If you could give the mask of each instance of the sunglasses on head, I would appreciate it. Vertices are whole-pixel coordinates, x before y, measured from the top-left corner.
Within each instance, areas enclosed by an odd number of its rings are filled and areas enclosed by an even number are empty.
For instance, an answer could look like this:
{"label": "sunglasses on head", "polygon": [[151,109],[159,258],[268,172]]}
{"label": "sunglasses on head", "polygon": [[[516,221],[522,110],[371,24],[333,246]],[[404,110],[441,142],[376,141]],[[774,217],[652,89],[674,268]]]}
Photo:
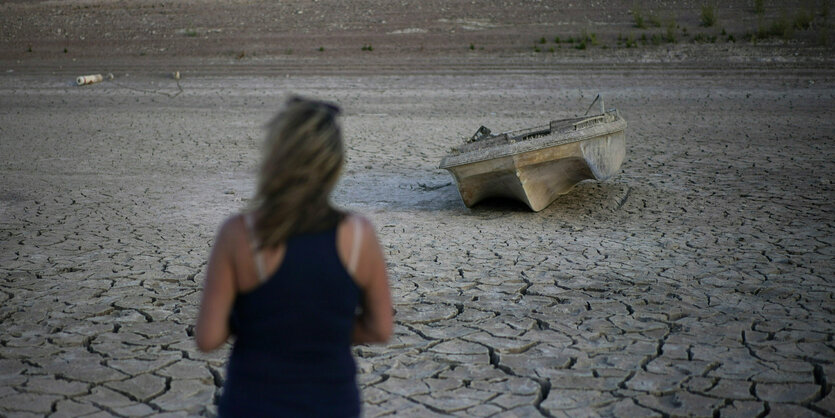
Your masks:
{"label": "sunglasses on head", "polygon": [[340,115],[341,110],[339,106],[335,104],[328,102],[308,99],[297,96],[294,96],[288,100],[287,104],[288,106],[300,104],[309,106],[315,109],[319,109],[324,110],[334,116]]}

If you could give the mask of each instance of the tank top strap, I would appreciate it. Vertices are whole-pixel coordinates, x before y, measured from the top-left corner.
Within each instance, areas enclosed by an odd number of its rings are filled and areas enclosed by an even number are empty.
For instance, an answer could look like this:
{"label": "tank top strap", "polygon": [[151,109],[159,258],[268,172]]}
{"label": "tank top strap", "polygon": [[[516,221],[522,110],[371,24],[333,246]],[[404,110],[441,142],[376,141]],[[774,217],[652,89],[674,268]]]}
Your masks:
{"label": "tank top strap", "polygon": [[249,238],[252,257],[256,270],[258,282],[262,282],[266,279],[265,276],[263,258],[261,253],[259,250],[259,245],[257,237],[255,233],[255,221],[253,213],[245,213],[243,215]]}

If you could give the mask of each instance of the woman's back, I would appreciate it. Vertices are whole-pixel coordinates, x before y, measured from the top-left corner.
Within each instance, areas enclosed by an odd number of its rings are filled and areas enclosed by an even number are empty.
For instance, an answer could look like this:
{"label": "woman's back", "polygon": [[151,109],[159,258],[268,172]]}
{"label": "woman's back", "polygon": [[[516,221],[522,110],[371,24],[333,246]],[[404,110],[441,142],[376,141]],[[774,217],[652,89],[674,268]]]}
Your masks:
{"label": "woman's back", "polygon": [[318,233],[295,236],[287,241],[283,259],[275,272],[254,290],[238,295],[231,315],[231,326],[237,337],[230,360],[220,408],[221,415],[271,414],[309,416],[354,416],[359,414],[359,403],[355,380],[355,366],[350,350],[352,330],[361,293],[337,254],[336,228]]}
{"label": "woman's back", "polygon": [[231,416],[356,416],[359,412],[359,398],[350,344],[383,343],[392,335],[393,313],[384,256],[373,227],[365,218],[338,210],[330,204],[329,195],[337,183],[345,159],[341,133],[336,120],[339,110],[336,105],[294,97],[268,125],[265,151],[255,195],[247,215],[235,215],[227,219],[219,230],[207,265],[203,296],[195,332],[197,347],[202,351],[211,351],[225,344],[231,334],[236,337],[221,398],[220,413]]}

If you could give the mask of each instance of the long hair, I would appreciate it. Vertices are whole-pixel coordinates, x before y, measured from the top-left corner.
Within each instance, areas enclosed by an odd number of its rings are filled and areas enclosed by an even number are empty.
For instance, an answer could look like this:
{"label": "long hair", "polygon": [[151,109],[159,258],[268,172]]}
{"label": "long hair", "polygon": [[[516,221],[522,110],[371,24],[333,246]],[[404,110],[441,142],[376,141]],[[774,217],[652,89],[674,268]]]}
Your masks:
{"label": "long hair", "polygon": [[265,152],[260,171],[256,193],[252,206],[255,216],[255,234],[260,248],[275,247],[295,235],[325,230],[335,227],[345,215],[331,206],[329,196],[339,177],[344,161],[344,150],[340,129],[335,120],[339,110],[335,105],[293,97],[288,101],[286,106],[267,126],[268,132],[265,143]]}

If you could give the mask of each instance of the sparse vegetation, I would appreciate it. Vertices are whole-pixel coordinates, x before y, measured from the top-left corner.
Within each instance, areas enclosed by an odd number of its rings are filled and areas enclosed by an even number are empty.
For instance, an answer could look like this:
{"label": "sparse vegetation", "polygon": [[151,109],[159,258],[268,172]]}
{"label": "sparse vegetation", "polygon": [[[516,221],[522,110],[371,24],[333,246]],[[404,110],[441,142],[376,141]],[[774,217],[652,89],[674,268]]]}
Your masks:
{"label": "sparse vegetation", "polygon": [[194,37],[198,36],[198,32],[194,29],[189,28],[183,33],[188,37]]}
{"label": "sparse vegetation", "polygon": [[33,46],[29,45],[27,51],[28,52],[30,53],[33,52],[32,47]]}
{"label": "sparse vegetation", "polygon": [[705,27],[711,27],[715,25],[717,20],[716,12],[714,7],[710,5],[704,5],[701,9],[701,25]]}
{"label": "sparse vegetation", "polygon": [[555,36],[554,43],[555,43],[559,44],[561,41],[560,37],[558,35],[556,38]]}
{"label": "sparse vegetation", "polygon": [[780,16],[767,25],[761,22],[758,25],[757,32],[752,37],[756,39],[767,39],[773,37],[780,37],[784,39],[788,39],[792,37],[793,33],[793,26],[788,16],[787,12],[783,11]]}
{"label": "sparse vegetation", "polygon": [[577,42],[585,44],[589,46],[598,46],[598,41],[596,33],[592,32],[588,32],[584,30],[582,34],[576,39]]}
{"label": "sparse vegetation", "polygon": [[[666,42],[671,43],[677,43],[676,34],[676,28],[677,26],[675,20],[671,19],[667,24],[665,34],[665,38]],[[683,36],[688,36],[686,28],[683,28]]]}
{"label": "sparse vegetation", "polygon": [[764,0],[754,0],[754,12],[758,15],[763,15],[765,11]]}
{"label": "sparse vegetation", "polygon": [[653,34],[650,40],[653,45],[659,45],[664,41],[664,37],[659,34]]}
{"label": "sparse vegetation", "polygon": [[63,51],[63,53],[66,53],[64,54],[68,53],[68,49],[66,48],[64,48]]}
{"label": "sparse vegetation", "polygon": [[662,21],[660,17],[658,15],[654,14],[650,14],[648,17],[649,23],[654,27],[661,27],[662,25]]}
{"label": "sparse vegetation", "polygon": [[794,18],[793,23],[794,29],[799,30],[804,30],[810,28],[813,20],[813,13],[810,11],[802,8],[797,10]]}
{"label": "sparse vegetation", "polygon": [[547,41],[545,37],[541,37],[539,41],[540,44],[546,44],[547,42]]}
{"label": "sparse vegetation", "polygon": [[638,28],[645,29],[647,28],[646,23],[642,14],[641,10],[636,8],[632,10],[632,14],[634,23],[634,26]]}
{"label": "sparse vegetation", "polygon": [[692,41],[695,43],[715,43],[717,39],[717,35],[711,35],[702,33],[698,33],[693,37]]}
{"label": "sparse vegetation", "polygon": [[319,52],[324,52],[325,48],[320,46],[318,49]]}
{"label": "sparse vegetation", "polygon": [[[822,45],[826,45],[828,41],[828,28],[826,24],[826,16],[829,10],[823,9],[820,12],[821,20],[816,22],[816,14],[813,10],[805,8],[798,8],[792,16],[785,8],[781,11],[780,15],[769,22],[765,21],[762,17],[759,18],[756,32],[745,34],[753,43],[760,39],[779,38],[786,40],[794,38],[796,31],[808,31],[817,28],[818,42]],[[811,39],[809,36],[804,38]]]}
{"label": "sparse vegetation", "polygon": [[469,48],[471,50],[475,50],[475,45],[472,43],[470,43]]}
{"label": "sparse vegetation", "polygon": [[371,44],[367,44],[369,45],[363,45],[361,49],[363,51],[373,51],[373,48]]}

